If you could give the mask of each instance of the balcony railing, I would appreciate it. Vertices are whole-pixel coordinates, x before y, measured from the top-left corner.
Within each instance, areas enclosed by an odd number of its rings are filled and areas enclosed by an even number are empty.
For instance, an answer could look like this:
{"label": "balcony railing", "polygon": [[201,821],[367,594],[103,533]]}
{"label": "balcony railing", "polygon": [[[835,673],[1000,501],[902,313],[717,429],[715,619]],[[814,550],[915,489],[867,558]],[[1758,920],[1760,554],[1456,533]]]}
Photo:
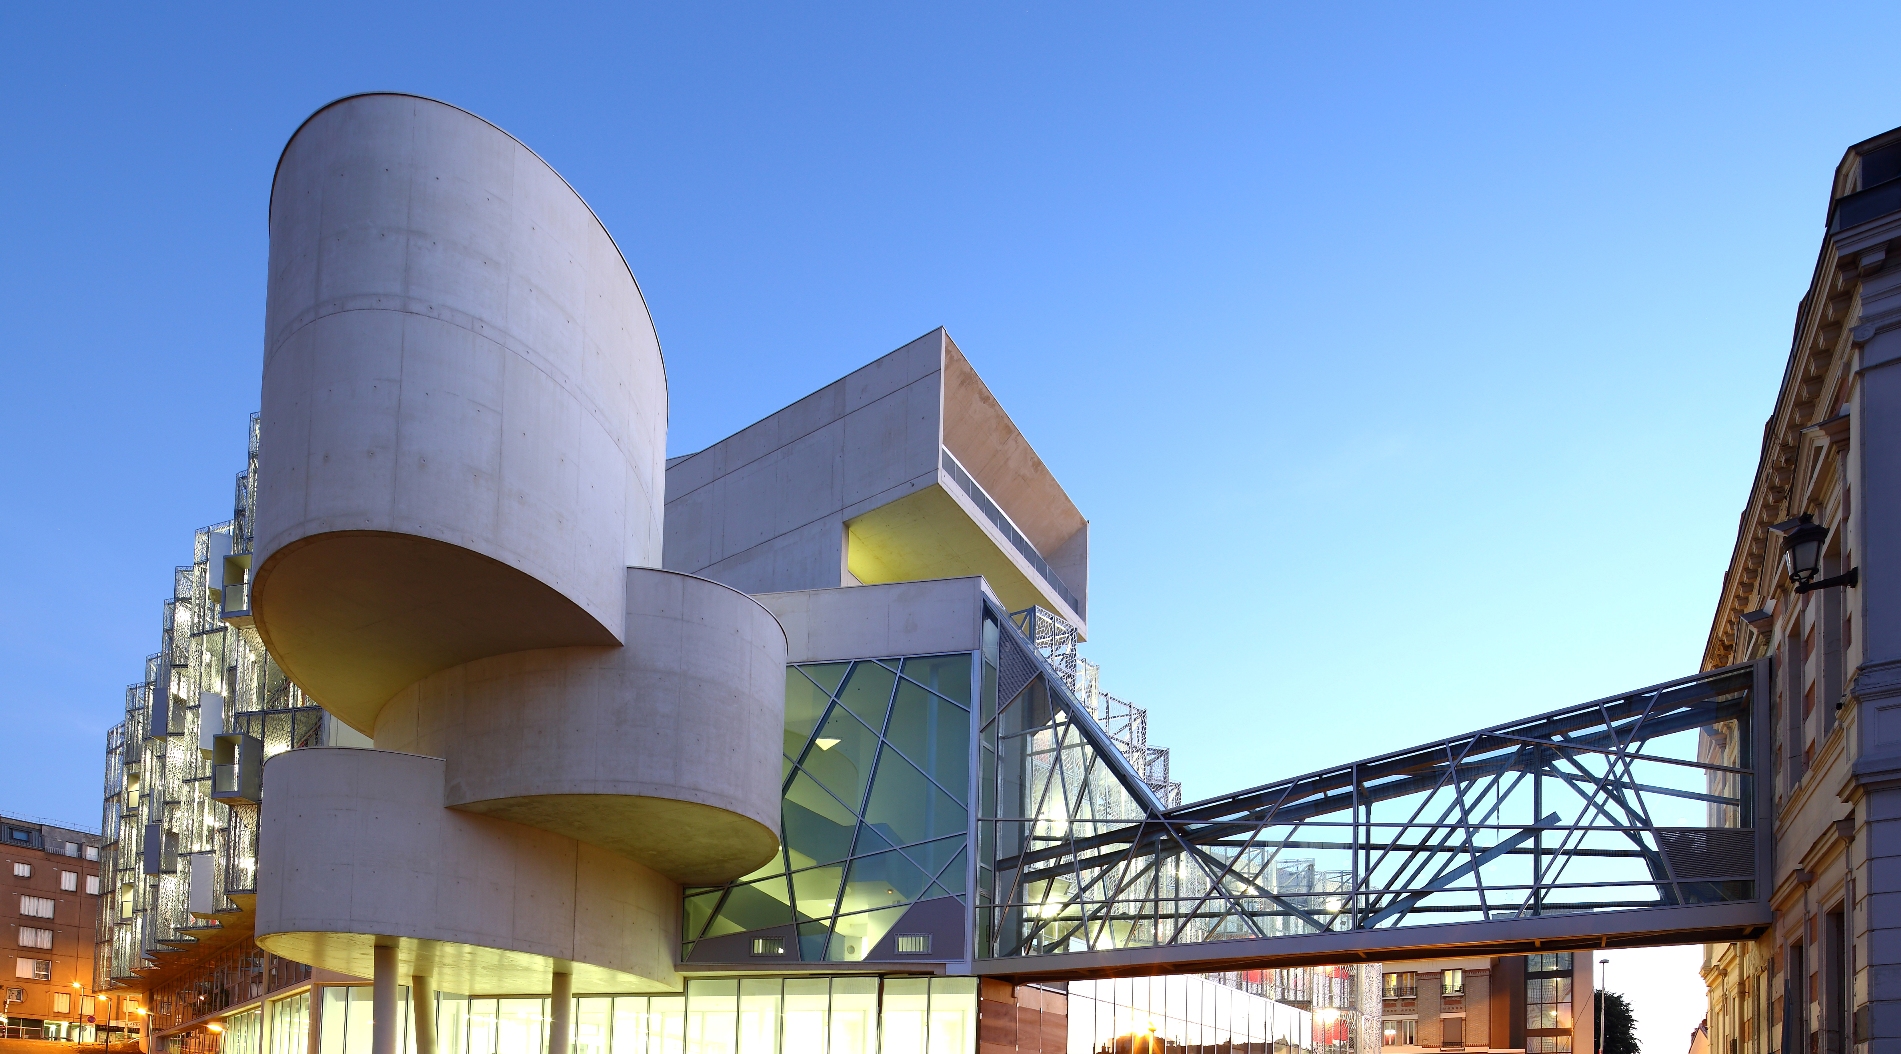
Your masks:
{"label": "balcony railing", "polygon": [[940,448],[942,467],[981,511],[1067,605],[1079,616],[1085,614],[1083,603],[1067,586],[1010,518],[975,480],[947,448]]}

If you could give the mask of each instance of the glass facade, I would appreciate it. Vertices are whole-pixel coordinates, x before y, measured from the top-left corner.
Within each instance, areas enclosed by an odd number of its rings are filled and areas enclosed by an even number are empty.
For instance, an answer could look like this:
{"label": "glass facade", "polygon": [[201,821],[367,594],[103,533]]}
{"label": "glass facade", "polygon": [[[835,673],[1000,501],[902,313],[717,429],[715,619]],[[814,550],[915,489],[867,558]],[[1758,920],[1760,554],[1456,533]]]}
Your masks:
{"label": "glass facade", "polygon": [[1526,1041],[1528,1054],[1568,1054],[1572,1049],[1573,1012],[1572,1007],[1574,957],[1572,953],[1543,953],[1526,956]]}
{"label": "glass facade", "polygon": [[1197,976],[1170,976],[1070,982],[1068,986],[1068,1054],[1290,1054],[1313,1050],[1314,1013]]}
{"label": "glass facade", "polygon": [[972,677],[970,654],[943,654],[791,666],[787,673],[781,852],[774,860],[730,886],[688,890],[684,903],[686,956],[703,939],[779,927],[796,933],[796,942],[784,948],[801,960],[849,962],[867,960],[913,903],[945,897],[967,905]]}
{"label": "glass facade", "polygon": [[[571,1030],[572,1054],[881,1054],[969,1054],[976,1049],[977,981],[971,978],[882,978],[875,975],[689,980],[682,995],[576,997]],[[549,1000],[535,997],[473,998],[439,992],[437,1010],[438,1054],[543,1054],[547,1046]],[[320,1054],[369,1054],[371,988],[357,986],[323,989]],[[404,989],[400,1048],[413,1053],[414,1042]],[[274,1046],[267,1054],[287,1054]]]}

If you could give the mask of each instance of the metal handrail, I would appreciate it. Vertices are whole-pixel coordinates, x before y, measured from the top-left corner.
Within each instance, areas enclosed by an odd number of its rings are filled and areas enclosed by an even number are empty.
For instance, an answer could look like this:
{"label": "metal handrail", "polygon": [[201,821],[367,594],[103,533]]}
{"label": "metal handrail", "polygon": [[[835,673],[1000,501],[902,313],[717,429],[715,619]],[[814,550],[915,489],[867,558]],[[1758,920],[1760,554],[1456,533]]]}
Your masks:
{"label": "metal handrail", "polygon": [[979,509],[1043,578],[1069,607],[1079,615],[1084,615],[1084,605],[1050,566],[1047,561],[994,500],[946,447],[941,447],[942,467],[961,488]]}

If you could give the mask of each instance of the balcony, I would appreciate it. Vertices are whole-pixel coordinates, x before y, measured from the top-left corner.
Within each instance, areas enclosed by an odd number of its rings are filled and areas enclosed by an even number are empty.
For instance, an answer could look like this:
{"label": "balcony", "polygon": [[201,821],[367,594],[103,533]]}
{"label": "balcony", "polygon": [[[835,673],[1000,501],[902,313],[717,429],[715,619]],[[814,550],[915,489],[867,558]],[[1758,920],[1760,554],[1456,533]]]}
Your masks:
{"label": "balcony", "polygon": [[1038,573],[1044,583],[1051,587],[1070,609],[1084,615],[1084,604],[1068,587],[1014,523],[947,448],[940,448],[942,468],[1015,549]]}

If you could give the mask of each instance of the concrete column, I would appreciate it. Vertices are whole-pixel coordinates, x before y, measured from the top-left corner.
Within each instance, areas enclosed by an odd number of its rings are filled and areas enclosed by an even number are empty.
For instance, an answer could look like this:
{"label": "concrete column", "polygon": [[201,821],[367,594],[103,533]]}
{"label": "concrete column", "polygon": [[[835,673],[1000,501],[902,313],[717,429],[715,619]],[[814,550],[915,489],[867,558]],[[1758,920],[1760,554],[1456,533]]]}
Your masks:
{"label": "concrete column", "polygon": [[398,971],[397,948],[378,944],[373,949],[373,987],[372,1054],[397,1054],[398,1016],[397,1003]]}
{"label": "concrete column", "polygon": [[412,975],[410,987],[412,1013],[414,1020],[415,1048],[417,1054],[436,1054],[435,991],[432,978],[427,975]]}
{"label": "concrete column", "polygon": [[555,972],[552,976],[549,1042],[547,1054],[568,1054],[573,1002],[572,993],[572,974],[567,972]]}

